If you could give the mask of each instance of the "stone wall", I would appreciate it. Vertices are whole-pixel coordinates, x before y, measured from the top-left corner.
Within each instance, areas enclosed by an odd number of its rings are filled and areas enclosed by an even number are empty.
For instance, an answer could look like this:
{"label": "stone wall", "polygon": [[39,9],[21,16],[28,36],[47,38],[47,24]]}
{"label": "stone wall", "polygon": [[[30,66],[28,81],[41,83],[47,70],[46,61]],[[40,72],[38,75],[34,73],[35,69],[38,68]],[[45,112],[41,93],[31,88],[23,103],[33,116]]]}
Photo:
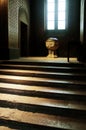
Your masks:
{"label": "stone wall", "polygon": [[19,25],[21,20],[22,21],[29,26],[29,20],[30,22],[29,17],[29,3],[28,5],[29,1],[27,0],[9,0],[8,11],[8,28],[9,42],[9,48],[19,48],[20,47],[19,43],[20,39],[19,41],[20,36],[19,38],[20,31]]}
{"label": "stone wall", "polygon": [[[4,60],[4,59],[6,60],[20,57],[20,46],[21,48],[20,41],[21,36],[20,38],[21,29],[20,26],[21,21],[25,24],[26,24],[29,31],[29,27],[30,22],[29,17],[29,0],[4,0],[0,0],[0,60]],[[28,30],[27,32],[27,36],[29,37],[29,32]]]}

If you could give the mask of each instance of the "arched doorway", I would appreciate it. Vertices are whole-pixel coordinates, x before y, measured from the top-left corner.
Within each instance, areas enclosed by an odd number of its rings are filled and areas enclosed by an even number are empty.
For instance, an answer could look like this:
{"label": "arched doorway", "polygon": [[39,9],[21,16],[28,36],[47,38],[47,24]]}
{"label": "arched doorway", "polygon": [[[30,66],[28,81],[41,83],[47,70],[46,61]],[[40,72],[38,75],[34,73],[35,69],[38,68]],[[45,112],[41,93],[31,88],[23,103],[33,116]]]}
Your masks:
{"label": "arched doorway", "polygon": [[29,46],[29,20],[28,16],[26,12],[23,8],[20,8],[19,11],[19,45],[20,53],[20,57],[24,57],[28,56],[28,52],[29,48],[28,50]]}
{"label": "arched doorway", "polygon": [[28,44],[28,36],[27,35],[28,31],[28,27],[25,23],[21,22],[20,23],[20,56],[23,57],[27,56],[28,55],[27,50],[28,52],[27,48]]}

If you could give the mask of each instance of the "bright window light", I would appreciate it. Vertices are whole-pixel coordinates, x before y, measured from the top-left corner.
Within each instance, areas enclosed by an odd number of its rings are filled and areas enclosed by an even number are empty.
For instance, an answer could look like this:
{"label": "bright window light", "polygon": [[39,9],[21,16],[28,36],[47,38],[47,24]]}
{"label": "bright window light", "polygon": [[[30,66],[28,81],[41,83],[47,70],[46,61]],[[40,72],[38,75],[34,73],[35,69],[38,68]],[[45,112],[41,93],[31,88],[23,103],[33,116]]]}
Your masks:
{"label": "bright window light", "polygon": [[47,11],[46,16],[47,14],[47,20],[46,18],[47,22],[47,29],[50,30],[55,30],[53,29],[61,30],[65,30],[66,28],[66,1],[68,0],[47,0]]}
{"label": "bright window light", "polygon": [[54,30],[55,28],[54,21],[48,21],[47,25],[47,29],[50,30]]}
{"label": "bright window light", "polygon": [[65,11],[66,7],[66,0],[58,0],[58,10],[61,11]]}
{"label": "bright window light", "polygon": [[58,29],[65,29],[65,21],[58,21]]}
{"label": "bright window light", "polygon": [[50,20],[54,21],[55,20],[54,15],[54,13],[48,13],[48,21],[52,21]]}
{"label": "bright window light", "polygon": [[58,21],[61,20],[65,21],[65,12],[59,12],[58,15]]}

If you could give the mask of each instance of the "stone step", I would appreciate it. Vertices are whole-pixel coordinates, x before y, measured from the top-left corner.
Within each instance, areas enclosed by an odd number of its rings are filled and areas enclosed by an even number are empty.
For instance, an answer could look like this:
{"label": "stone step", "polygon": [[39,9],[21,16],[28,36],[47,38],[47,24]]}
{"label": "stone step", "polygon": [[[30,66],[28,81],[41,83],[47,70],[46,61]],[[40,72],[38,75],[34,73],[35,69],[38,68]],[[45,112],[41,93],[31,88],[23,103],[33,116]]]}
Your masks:
{"label": "stone step", "polygon": [[12,75],[21,76],[27,76],[38,77],[42,77],[46,78],[47,76],[47,78],[58,79],[67,79],[78,80],[76,79],[81,80],[83,81],[86,80],[86,74],[71,73],[64,73],[50,72],[46,72],[34,70],[25,70],[11,69],[12,70],[8,69],[0,69],[0,74]]}
{"label": "stone step", "polygon": [[66,130],[86,130],[86,80],[85,82],[86,76],[86,65],[84,64],[72,63],[64,63],[40,62],[36,62],[29,61],[31,62],[25,62],[19,61],[13,60],[15,61],[5,61],[0,64],[0,129],[13,130],[11,129],[17,130],[15,129],[29,130],[27,129],[34,130]]}
{"label": "stone step", "polygon": [[[13,108],[25,111],[29,111],[34,112],[43,113],[57,115],[65,116],[79,118],[81,119],[86,118],[86,115],[83,113],[86,113],[86,103],[84,102],[76,101],[60,100],[46,98],[44,97],[45,98],[34,97],[26,96],[22,96],[11,94],[4,94],[0,93],[0,107]],[[77,114],[77,117],[76,116]]]}
{"label": "stone step", "polygon": [[0,102],[1,102],[0,106],[3,107],[16,107],[14,108],[22,110],[37,112],[46,113],[53,114],[69,116],[74,116],[74,118],[77,114],[77,118],[78,117],[82,118],[80,117],[86,118],[86,103],[84,102],[76,101],[60,100],[45,98],[34,97],[26,96],[21,96],[12,94],[8,94],[0,93]]}
{"label": "stone step", "polygon": [[17,69],[22,70],[20,69],[27,70],[36,70],[40,71],[53,72],[58,72],[71,73],[75,73],[75,72],[80,74],[81,73],[86,74],[86,67],[69,67],[61,66],[63,67],[59,66],[45,66],[41,65],[43,66],[29,65],[22,65],[18,64],[20,65],[12,64],[0,64],[0,68],[3,69]]}
{"label": "stone step", "polygon": [[33,130],[34,130],[34,128],[36,128],[35,130],[39,130],[44,127],[47,130],[52,130],[50,129],[55,130],[53,129],[59,130],[57,129],[61,130],[59,129],[68,130],[86,130],[86,120],[84,119],[78,119],[67,117],[62,116],[58,116],[46,114],[39,113],[27,112],[16,109],[4,108],[1,107],[0,110],[0,123],[1,125],[5,124],[9,126],[11,125],[12,127],[11,123],[15,125],[12,126],[15,126],[14,129],[20,129],[25,128],[25,130],[28,130],[31,126],[31,128],[33,127]]}
{"label": "stone step", "polygon": [[72,62],[74,63],[70,62],[58,62],[54,61],[50,60],[52,61],[45,60],[41,61],[43,60],[39,61],[41,60],[32,60],[34,61],[30,60],[26,60],[26,61],[22,59],[20,60],[18,59],[16,60],[17,59],[13,60],[2,61],[2,63],[6,64],[10,64],[13,65],[11,64],[20,65],[31,65],[44,66],[56,66],[65,67],[63,66],[68,67],[86,67],[86,64],[84,63],[76,62],[78,63]]}
{"label": "stone step", "polygon": [[14,84],[4,83],[0,83],[0,93],[5,93],[19,95],[26,96],[41,97],[56,99],[64,99],[69,100],[82,101],[86,101],[86,92],[85,88],[83,91],[83,89],[77,90],[77,88],[71,88],[65,87],[67,88],[55,87],[57,88],[53,87],[40,86],[36,86],[24,85]]}
{"label": "stone step", "polygon": [[38,85],[47,86],[51,86],[49,87],[53,86],[51,87],[62,86],[66,86],[73,87],[77,86],[78,88],[82,88],[81,87],[85,89],[86,87],[86,82],[84,81],[71,80],[73,79],[69,80],[65,80],[57,79],[46,78],[34,77],[19,76],[5,75],[0,75],[0,82],[11,83],[23,84],[28,85],[35,85],[33,84],[40,86]]}
{"label": "stone step", "polygon": [[0,126],[0,130],[13,130],[15,129],[8,128],[10,127]]}

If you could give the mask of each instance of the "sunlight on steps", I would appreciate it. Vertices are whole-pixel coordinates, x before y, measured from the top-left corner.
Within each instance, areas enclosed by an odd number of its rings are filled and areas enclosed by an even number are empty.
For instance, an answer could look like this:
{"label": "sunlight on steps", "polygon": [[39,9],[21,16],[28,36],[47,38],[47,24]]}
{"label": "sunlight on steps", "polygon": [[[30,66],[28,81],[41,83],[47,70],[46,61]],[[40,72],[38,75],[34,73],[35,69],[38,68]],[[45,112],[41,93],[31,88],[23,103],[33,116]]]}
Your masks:
{"label": "sunlight on steps", "polygon": [[71,64],[69,64],[65,58],[45,59],[47,58],[33,58],[29,57],[31,58],[22,58],[15,60],[6,61],[2,63],[0,63],[0,130],[54,130],[86,130],[86,76],[86,67],[84,64],[80,64],[75,60],[77,59],[72,59]]}

